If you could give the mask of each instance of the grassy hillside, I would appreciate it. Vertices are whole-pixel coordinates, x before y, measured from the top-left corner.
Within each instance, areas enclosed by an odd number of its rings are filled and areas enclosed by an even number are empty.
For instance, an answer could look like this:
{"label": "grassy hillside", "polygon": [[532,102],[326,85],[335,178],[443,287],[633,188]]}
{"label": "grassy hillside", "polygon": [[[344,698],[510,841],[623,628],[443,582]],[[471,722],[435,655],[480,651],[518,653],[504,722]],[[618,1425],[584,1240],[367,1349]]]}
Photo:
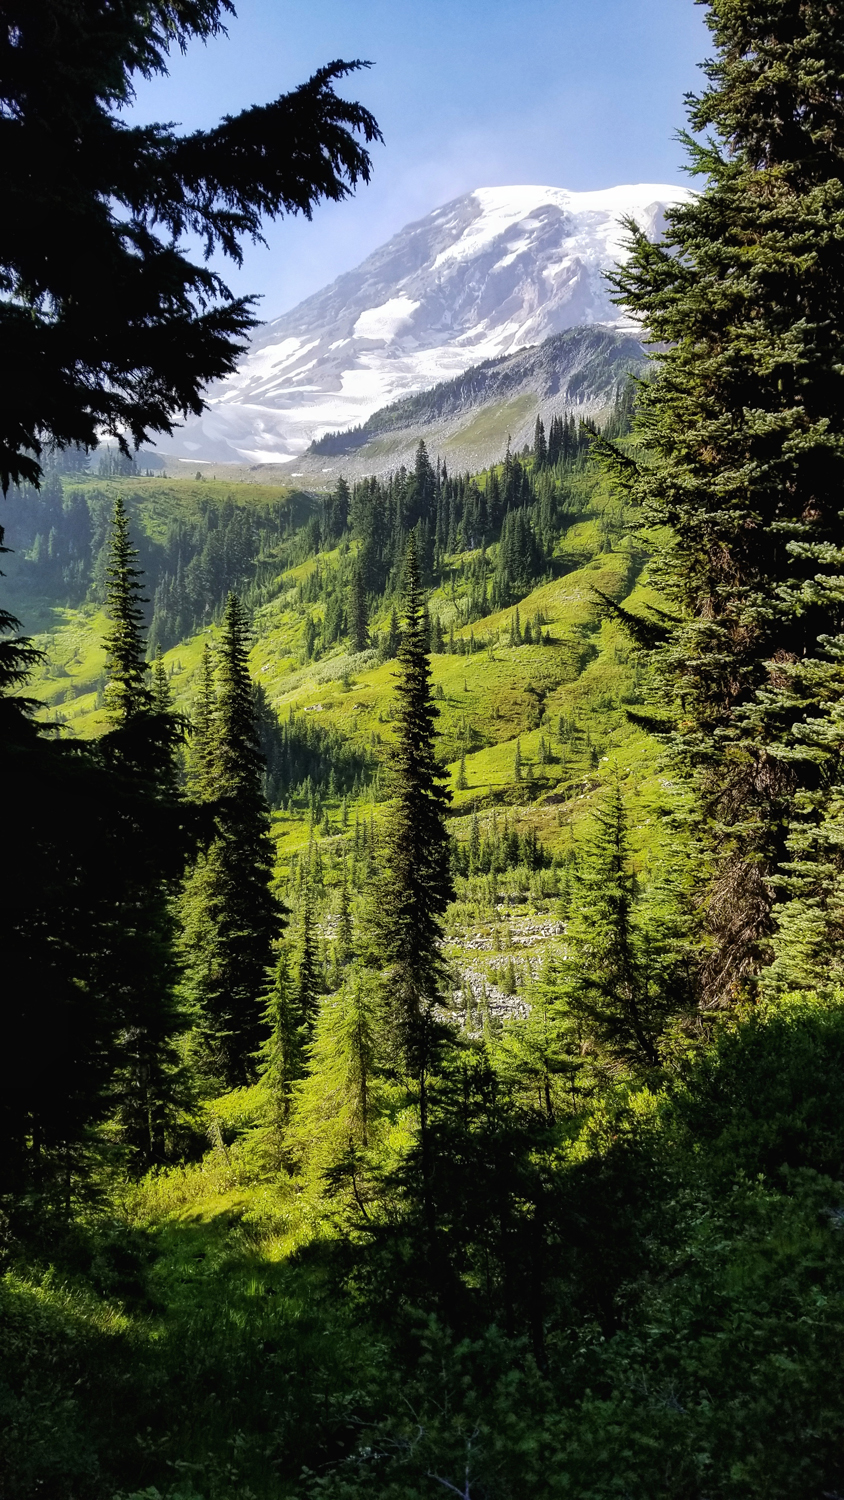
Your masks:
{"label": "grassy hillside", "polygon": [[[585,1084],[551,1126],[533,1095],[545,959],[566,945],[570,874],[598,810],[618,786],[628,813],[639,888],[682,872],[675,831],[684,809],[653,740],[629,719],[649,687],[625,634],[601,612],[598,592],[637,608],[653,600],[645,559],[595,474],[580,468],[564,481],[558,531],[525,585],[501,605],[503,541],[435,554],[429,606],[439,648],[431,656],[443,756],[452,790],[456,898],[446,915],[447,1011],[472,1041],[443,1090],[470,1210],[480,1224],[454,1334],[445,1298],[432,1309],[418,1274],[425,1229],[403,1218],[414,1123],[395,1085],[382,1084],[377,1144],[384,1224],[357,1217],[294,1136],[278,1157],[265,1081],[193,1103],[182,1160],[132,1179],[114,1143],[98,1154],[69,1212],[18,1207],[0,1291],[0,1464],[11,1500],[304,1500],[313,1496],[421,1500],[445,1487],[468,1496],[660,1495],[801,1500],[840,1492],[841,1403],[836,1357],[844,1327],[840,1235],[841,1003],[793,998],[690,1045],[664,1087],[610,1074],[598,1091]],[[326,498],[283,490],[146,480],[123,483],[161,632],[176,620],[166,578],[174,563],[185,587],[208,586],[208,618],[162,651],[177,708],[192,713],[204,644],[217,638],[222,587],[234,577],[251,606],[253,671],[268,759],[279,877],[296,943],[305,887],[314,905],[325,988],[334,987],[341,885],[364,902],[385,809],[384,759],[393,729],[395,664],[388,653],[395,580],[368,592],[370,647],[353,653],[337,602],[366,545],[354,533],[325,537]],[[94,737],[104,726],[102,576],[96,530],[88,531],[88,575],[80,579],[37,529],[14,561],[14,603],[46,654],[32,689],[62,733]],[[61,507],[82,495],[89,519],[109,509],[116,484],[69,485]],[[542,1203],[549,1265],[537,1271],[537,1204]],[[514,1298],[522,1322],[506,1326]]]}
{"label": "grassy hillside", "polygon": [[[459,897],[449,921],[456,989],[485,990],[505,1012],[509,1005],[487,970],[479,977],[476,944],[499,948],[515,939],[501,924],[541,922],[526,941],[534,968],[557,933],[559,900],[568,866],[608,785],[620,776],[642,876],[658,866],[666,835],[662,812],[671,800],[654,741],[629,720],[626,710],[642,703],[641,669],[622,629],[601,615],[599,593],[627,602],[648,598],[643,556],[625,532],[625,520],[593,471],[580,467],[568,476],[567,515],[541,575],[509,604],[466,621],[477,568],[495,569],[499,545],[445,554],[429,594],[429,609],[440,625],[444,647],[430,658],[439,711],[440,749],[453,797],[452,833],[459,842],[496,837],[505,829],[539,841],[532,867],[511,863],[491,879],[479,872],[458,877]],[[344,635],[307,658],[307,620],[323,623],[336,580],[355,560],[359,545],[346,535],[334,546],[321,545],[318,529],[325,496],[255,484],[136,478],[65,484],[64,508],[84,499],[90,510],[107,513],[117,492],[123,493],[154,596],[167,544],[214,515],[245,515],[257,538],[237,585],[252,607],[251,670],[277,720],[346,754],[359,769],[357,784],[329,776],[272,788],[280,880],[292,903],[304,871],[318,874],[324,932],[330,932],[335,893],[351,856],[352,881],[365,883],[371,842],[383,814],[385,752],[390,742],[394,667],[382,650],[396,596],[389,591],[371,599],[371,649],[354,655]],[[94,563],[84,597],[74,604],[55,601],[62,584],[38,561],[32,526],[10,572],[10,600],[46,657],[29,688],[64,734],[95,736],[104,729],[103,567]],[[203,646],[217,634],[220,597],[205,624],[162,652],[176,708],[190,716],[196,697]],[[515,965],[516,987],[530,978],[530,965]],[[514,644],[516,621],[534,643]]]}

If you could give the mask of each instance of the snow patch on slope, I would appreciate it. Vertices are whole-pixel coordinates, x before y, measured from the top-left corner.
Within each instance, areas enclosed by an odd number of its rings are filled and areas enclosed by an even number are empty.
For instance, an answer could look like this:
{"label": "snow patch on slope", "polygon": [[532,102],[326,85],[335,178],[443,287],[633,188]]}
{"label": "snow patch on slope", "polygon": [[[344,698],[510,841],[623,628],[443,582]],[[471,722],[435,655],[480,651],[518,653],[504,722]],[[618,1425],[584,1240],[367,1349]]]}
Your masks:
{"label": "snow patch on slope", "polygon": [[691,197],[689,190],[662,184],[639,184],[578,193],[555,187],[527,185],[476,189],[407,226],[359,266],[257,333],[237,372],[210,392],[210,409],[167,444],[171,451],[217,459],[281,462],[300,454],[316,436],[364,422],[378,408],[463,373],[470,365],[526,348],[570,327],[593,324],[632,329],[635,321],[612,303],[603,272],[625,256],[623,219],[631,216],[652,239],[661,233],[666,209]]}
{"label": "snow patch on slope", "polygon": [[406,297],[395,297],[379,306],[366,310],[358,317],[353,330],[353,337],[387,341],[395,338],[410,321],[414,312],[422,305],[419,301],[414,301]]}

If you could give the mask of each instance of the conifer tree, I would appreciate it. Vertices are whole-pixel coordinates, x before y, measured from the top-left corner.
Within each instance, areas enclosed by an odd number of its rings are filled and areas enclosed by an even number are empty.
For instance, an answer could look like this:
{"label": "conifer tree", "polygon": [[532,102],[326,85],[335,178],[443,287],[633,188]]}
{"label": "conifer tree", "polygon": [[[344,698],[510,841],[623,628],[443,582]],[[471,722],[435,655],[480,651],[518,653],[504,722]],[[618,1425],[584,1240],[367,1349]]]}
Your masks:
{"label": "conifer tree", "polygon": [[513,1097],[522,1100],[530,1111],[551,1125],[562,1114],[576,1108],[579,1101],[578,1078],[584,1066],[579,1038],[562,993],[564,987],[558,958],[547,956],[539,977],[528,990],[528,1016],[508,1022],[495,1051],[496,1065],[501,1077],[506,1081]]}
{"label": "conifer tree", "polygon": [[548,450],[545,429],[541,417],[537,414],[534,433],[533,453],[534,463],[537,469],[545,466],[548,459]]}
{"label": "conifer tree", "polygon": [[385,661],[394,659],[398,653],[400,637],[399,620],[394,606],[391,610],[388,632],[382,645],[381,656]]}
{"label": "conifer tree", "polygon": [[200,670],[199,692],[195,703],[188,759],[188,786],[191,797],[198,802],[206,802],[212,800],[215,794],[216,759],[215,746],[217,701],[212,650],[207,640],[204,644]]}
{"label": "conifer tree", "polygon": [[[687,139],[692,169],[703,180],[700,196],[668,213],[668,231],[657,247],[631,228],[633,256],[614,277],[619,297],[643,319],[659,347],[657,377],[640,388],[636,429],[647,450],[643,468],[615,454],[616,469],[666,539],[657,574],[679,620],[658,654],[683,746],[702,795],[717,869],[709,910],[718,948],[706,971],[709,999],[726,999],[769,958],[774,900],[788,898],[789,842],[822,823],[827,789],[840,780],[841,741],[815,732],[839,694],[841,495],[844,479],[844,187],[844,23],[840,3],[759,4],[754,0],[712,0],[707,20],[716,48],[703,95],[689,102],[694,132],[711,132],[706,143]],[[814,884],[822,949],[824,874]]]}
{"label": "conifer tree", "polygon": [[[0,61],[4,116],[16,121],[4,153],[6,232],[0,252],[3,344],[17,378],[6,387],[0,421],[0,488],[22,479],[38,482],[42,449],[51,443],[94,448],[103,430],[117,437],[126,459],[153,432],[171,433],[178,418],[201,412],[206,383],[234,370],[253,320],[251,299],[234,295],[203,260],[198,247],[241,261],[241,245],[258,237],[268,216],[311,211],[323,199],[338,202],[371,173],[366,143],[378,139],[378,127],[367,110],[337,95],[334,85],[362,65],[335,60],[290,94],[180,136],[172,125],[132,123],[124,113],[139,80],[167,74],[171,51],[224,34],[231,1],[122,0],[117,8],[52,0],[29,0],[10,14],[11,40]],[[186,254],[186,236],[198,235],[196,254]],[[67,233],[53,237],[50,226],[61,220]]]}
{"label": "conifer tree", "polygon": [[335,967],[341,976],[353,957],[353,927],[347,873],[344,863],[342,884],[340,890],[340,896],[337,931],[335,945]]}
{"label": "conifer tree", "polygon": [[562,996],[578,1040],[610,1067],[622,1064],[636,1068],[653,1068],[659,1063],[661,1038],[669,1020],[689,1007],[694,996],[689,968],[690,934],[677,911],[678,895],[670,880],[662,883],[651,902],[642,903],[634,873],[627,816],[620,785],[617,781],[603,805],[596,813],[594,831],[575,874],[565,954],[559,965]]}
{"label": "conifer tree", "polygon": [[369,643],[366,595],[362,575],[359,568],[355,568],[350,591],[349,620],[352,649],[357,653],[365,651]]}
{"label": "conifer tree", "polygon": [[275,1164],[279,1161],[291,1112],[294,1083],[303,1076],[308,1031],[297,1003],[286,946],[281,944],[264,1012],[264,1023],[267,1033],[259,1054],[259,1071],[270,1100],[270,1132]]}
{"label": "conifer tree", "polygon": [[172,694],[161,650],[159,647],[152,668],[151,701],[153,712],[164,715],[172,711]]}
{"label": "conifer tree", "polygon": [[215,835],[206,852],[201,855],[187,883],[183,903],[183,942],[186,972],[185,991],[197,1012],[200,1062],[210,1082],[232,1088],[254,1078],[256,1055],[265,1032],[261,1005],[272,960],[272,946],[282,927],[282,906],[272,891],[273,848],[269,830],[269,815],[262,788],[263,759],[258,748],[255,703],[248,667],[246,622],[237,596],[228,597],[217,654],[216,702],[209,760],[214,772],[209,783],[215,806]]}
{"label": "conifer tree", "polygon": [[405,558],[403,625],[398,655],[397,708],[391,766],[393,796],[384,849],[384,877],[380,885],[378,924],[383,954],[390,971],[391,1019],[394,1042],[405,1065],[413,1077],[422,1078],[431,1062],[433,1008],[441,985],[441,918],[452,895],[446,815],[449,799],[436,753],[436,721],[438,713],[432,694],[431,670],[424,637],[424,598],[418,570],[415,539],[411,534]]}
{"label": "conifer tree", "polygon": [[188,1024],[176,996],[177,978],[173,903],[185,855],[174,791],[177,724],[170,710],[169,690],[163,668],[151,686],[145,654],[142,577],[130,539],[128,515],[119,496],[113,514],[106,608],[110,623],[105,637],[107,678],[105,700],[113,728],[99,743],[106,760],[132,782],[135,798],[135,894],[122,913],[122,930],[113,952],[110,980],[103,977],[104,986],[114,984],[120,1027],[113,1092],[122,1134],[144,1165],[163,1160],[168,1127],[184,1096],[185,1082],[174,1039]]}
{"label": "conifer tree", "polygon": [[355,970],[337,994],[325,997],[320,1005],[312,1042],[308,1049],[307,1074],[296,1087],[291,1136],[323,1192],[327,1183],[332,1192],[347,1191],[363,1214],[372,1191],[368,1188],[365,1155],[372,1145],[382,1086],[379,1078],[377,1037],[380,996],[373,974]]}
{"label": "conifer tree", "polygon": [[314,927],[313,898],[310,888],[306,888],[302,904],[298,948],[296,979],[296,1005],[310,1036],[313,1032],[319,1007],[319,995],[321,989],[316,938]]}
{"label": "conifer tree", "polygon": [[125,728],[132,719],[152,709],[152,694],[149,683],[149,667],[145,656],[143,597],[141,581],[143,571],[136,566],[137,552],[130,543],[129,520],[122,498],[118,496],[114,508],[107,578],[105,612],[110,622],[104,638],[107,683],[105,693],[105,703],[110,720],[117,728]]}

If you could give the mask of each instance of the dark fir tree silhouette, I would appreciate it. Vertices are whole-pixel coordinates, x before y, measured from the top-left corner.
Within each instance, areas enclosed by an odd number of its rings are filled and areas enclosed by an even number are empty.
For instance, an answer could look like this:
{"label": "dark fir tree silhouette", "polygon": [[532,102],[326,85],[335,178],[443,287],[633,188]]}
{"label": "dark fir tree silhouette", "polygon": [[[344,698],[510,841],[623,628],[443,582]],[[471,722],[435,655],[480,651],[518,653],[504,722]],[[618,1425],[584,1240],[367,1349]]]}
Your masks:
{"label": "dark fir tree silhouette", "polygon": [[198,695],[195,702],[188,758],[188,787],[191,797],[198,802],[208,802],[214,798],[216,790],[215,726],[216,722],[217,696],[214,675],[213,657],[210,644],[206,641],[203,647]]}
{"label": "dark fir tree silhouette", "polygon": [[[188,840],[181,809],[165,779],[149,771],[150,722],[143,685],[143,642],[138,623],[122,632],[117,668],[142,684],[136,698],[125,694],[123,720],[99,740],[85,743],[47,738],[31,717],[33,705],[18,693],[39,655],[20,637],[0,647],[0,753],[4,786],[15,788],[4,809],[4,851],[15,873],[3,901],[2,950],[6,1022],[0,1067],[0,1191],[35,1192],[68,1208],[93,1127],[110,1114],[140,1166],[164,1159],[175,1108],[185,1099],[173,1043],[184,1022],[173,1000],[173,932],[170,901],[186,859]],[[126,754],[127,731],[141,722],[144,756]],[[114,596],[132,599],[131,580],[116,567],[112,581]],[[14,622],[0,613],[0,627],[8,631]],[[131,551],[123,555],[127,568],[133,568]]]}
{"label": "dark fir tree silhouette", "polygon": [[142,590],[142,570],[136,566],[137,550],[131,546],[128,517],[122,498],[115,500],[107,577],[105,610],[109,623],[104,639],[106,654],[106,676],[105,703],[110,720],[117,728],[123,728],[139,715],[149,713],[153,705],[149,665],[146,659],[143,603],[147,603]]}
{"label": "dark fir tree silhouette", "polygon": [[595,812],[593,833],[582,849],[573,884],[565,953],[555,968],[562,1005],[576,1048],[604,1067],[654,1068],[660,1061],[660,1043],[668,1021],[692,1007],[695,995],[689,963],[693,924],[688,912],[688,892],[683,894],[679,877],[656,879],[646,900],[637,888],[626,809],[619,781]]}
{"label": "dark fir tree silhouette", "polygon": [[262,788],[264,763],[257,745],[255,702],[248,666],[246,621],[236,595],[229,596],[222,625],[216,664],[216,697],[205,764],[209,768],[208,793],[213,792],[216,834],[187,881],[183,904],[185,991],[198,1015],[197,1039],[200,1062],[210,1081],[229,1087],[239,1086],[255,1077],[256,1055],[266,1032],[262,1018],[268,973],[273,962],[273,944],[282,926],[282,907],[272,891],[273,854],[268,811]]}
{"label": "dark fir tree silhouette", "polygon": [[113,728],[99,743],[107,762],[132,783],[135,800],[133,815],[135,841],[133,898],[121,913],[108,973],[103,975],[104,990],[111,986],[115,1013],[120,1025],[113,1091],[121,1131],[144,1165],[166,1158],[168,1131],[184,1096],[185,1081],[175,1042],[188,1023],[175,995],[178,977],[173,904],[186,857],[185,830],[175,791],[175,747],[180,727],[170,711],[167,678],[160,660],[152,685],[145,655],[142,576],[129,535],[129,521],[121,498],[115,502],[108,570],[105,703]]}
{"label": "dark fir tree silhouette", "polygon": [[334,93],[334,84],[363,63],[334,61],[293,92],[225,119],[213,129],[178,135],[171,125],[133,125],[122,112],[133,97],[136,79],[166,74],[169,51],[222,34],[226,16],[235,14],[230,0],[157,0],[104,7],[95,0],[17,0],[4,11],[4,39],[0,52],[0,115],[4,125],[4,233],[0,256],[4,391],[0,403],[0,486],[21,478],[38,480],[43,442],[93,447],[103,429],[115,436],[126,455],[152,432],[171,432],[176,418],[201,411],[203,384],[233,370],[253,320],[251,299],[235,297],[201,256],[189,257],[183,237],[194,235],[205,256],[216,250],[240,263],[242,241],[259,239],[263,220],[285,213],[310,213],[320,199],[341,200],[371,172],[365,144],[381,138],[371,113]]}
{"label": "dark fir tree silhouette", "polygon": [[400,637],[398,614],[394,606],[390,614],[388,629],[382,645],[382,654],[385,660],[393,660],[398,652]]}
{"label": "dark fir tree silhouette", "polygon": [[152,665],[151,695],[153,712],[160,714],[166,714],[172,711],[173,703],[169,680],[160,647]]}
{"label": "dark fir tree silhouette", "polygon": [[[717,50],[705,69],[709,87],[689,104],[694,132],[711,132],[705,143],[687,139],[692,169],[702,179],[700,196],[669,211],[666,235],[656,247],[631,224],[632,258],[613,276],[620,301],[640,314],[658,345],[657,377],[639,387],[637,431],[648,447],[647,463],[640,473],[628,455],[616,455],[617,468],[665,542],[656,572],[683,623],[670,631],[659,657],[683,742],[703,797],[717,870],[709,908],[716,943],[705,971],[711,1000],[727,999],[770,958],[769,935],[788,894],[789,842],[796,842],[794,875],[803,886],[807,940],[821,964],[844,961],[843,928],[836,914],[824,936],[825,854],[814,848],[829,792],[840,780],[842,737],[823,728],[841,697],[841,499],[844,476],[844,192],[842,184],[844,43],[841,9],[815,1],[779,6],[715,1],[707,17]],[[840,837],[831,864],[842,870]]]}
{"label": "dark fir tree silhouette", "polygon": [[334,965],[341,980],[345,970],[352,960],[354,949],[354,930],[351,909],[347,871],[344,863],[342,883],[340,889],[340,896],[338,918],[334,948]]}
{"label": "dark fir tree silhouette", "polygon": [[295,992],[297,1009],[308,1032],[312,1034],[319,1008],[319,997],[321,988],[314,918],[313,899],[310,890],[306,889],[303,898],[300,919]]}
{"label": "dark fir tree silhouette", "polygon": [[363,579],[360,568],[356,568],[353,575],[350,591],[349,612],[349,624],[351,644],[355,652],[365,651],[369,643],[367,603]]}
{"label": "dark fir tree silhouette", "polygon": [[391,753],[392,801],[384,846],[384,877],[379,888],[379,929],[383,957],[390,970],[391,1021],[396,1049],[411,1073],[422,1077],[429,1065],[433,1033],[432,1012],[443,980],[439,946],[442,935],[441,918],[452,896],[446,816],[450,800],[436,752],[437,709],[433,699],[430,664],[425,641],[425,601],[419,575],[415,537],[412,533],[407,546],[396,696],[395,740]]}
{"label": "dark fir tree silhouette", "polygon": [[309,1034],[296,999],[296,986],[291,976],[288,949],[281,944],[263,1017],[267,1035],[259,1054],[259,1072],[270,1097],[270,1152],[274,1166],[279,1164],[291,1111],[294,1083],[302,1077]]}
{"label": "dark fir tree silhouette", "polygon": [[538,468],[544,467],[549,459],[549,453],[544,424],[539,414],[536,419],[534,434],[533,451],[534,464]]}

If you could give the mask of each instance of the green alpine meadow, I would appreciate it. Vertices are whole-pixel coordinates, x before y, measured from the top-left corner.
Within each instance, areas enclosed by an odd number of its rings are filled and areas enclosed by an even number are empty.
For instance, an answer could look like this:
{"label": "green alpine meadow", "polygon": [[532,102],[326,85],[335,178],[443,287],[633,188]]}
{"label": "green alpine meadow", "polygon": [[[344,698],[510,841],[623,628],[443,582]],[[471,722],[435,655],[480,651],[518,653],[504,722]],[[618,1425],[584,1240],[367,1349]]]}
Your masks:
{"label": "green alpine meadow", "polygon": [[218,43],[235,20],[229,0],[13,0],[0,8],[0,169],[6,212],[0,247],[2,607],[0,611],[0,1493],[2,1500],[811,1500],[844,1497],[844,2],[832,0],[704,0],[710,54],[681,138],[691,185],[651,228],[627,216],[624,255],[605,273],[609,296],[636,334],[583,327],[389,406],[360,426],[316,437],[298,464],[166,457],[178,424],[201,419],[207,389],[233,376],[257,325],[256,304],[224,281],[274,218],[335,206],[369,182],[380,124],[348,91],[368,90],[365,61],[331,61],[296,89],[205,129],[136,123],[131,100],[192,42]]}

